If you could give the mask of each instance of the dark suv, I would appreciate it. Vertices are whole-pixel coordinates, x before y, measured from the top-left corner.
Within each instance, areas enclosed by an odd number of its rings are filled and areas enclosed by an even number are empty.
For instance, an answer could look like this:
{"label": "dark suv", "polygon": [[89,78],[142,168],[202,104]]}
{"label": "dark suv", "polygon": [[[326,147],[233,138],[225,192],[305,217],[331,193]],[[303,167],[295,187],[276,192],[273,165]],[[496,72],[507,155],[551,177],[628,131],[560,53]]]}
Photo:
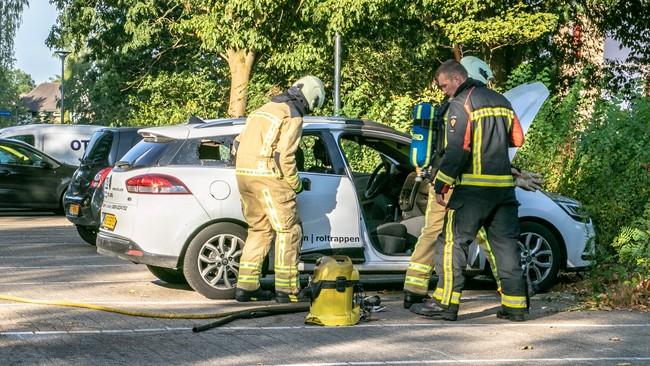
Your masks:
{"label": "dark suv", "polygon": [[129,149],[140,141],[142,137],[137,132],[139,128],[133,127],[123,128],[103,128],[94,133],[78,168],[73,176],[63,200],[66,216],[76,227],[81,238],[90,244],[95,245],[96,237],[100,223],[100,211],[103,199],[103,181],[110,172],[113,166]]}

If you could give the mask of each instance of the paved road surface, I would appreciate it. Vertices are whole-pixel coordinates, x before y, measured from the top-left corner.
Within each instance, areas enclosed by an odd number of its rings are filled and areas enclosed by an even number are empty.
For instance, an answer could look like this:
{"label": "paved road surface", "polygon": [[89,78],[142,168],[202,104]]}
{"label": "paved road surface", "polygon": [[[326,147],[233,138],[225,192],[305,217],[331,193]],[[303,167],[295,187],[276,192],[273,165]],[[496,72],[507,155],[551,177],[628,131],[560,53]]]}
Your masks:
{"label": "paved road surface", "polygon": [[[292,364],[331,365],[423,365],[427,364],[512,365],[650,365],[650,314],[633,312],[606,312],[562,311],[572,304],[572,298],[560,292],[534,296],[531,319],[524,323],[503,322],[494,317],[499,303],[490,282],[473,281],[473,290],[465,291],[459,322],[434,321],[413,315],[402,308],[399,288],[394,285],[376,285],[382,279],[374,277],[372,287],[382,298],[387,311],[376,314],[373,320],[353,327],[325,328],[303,325],[304,313],[238,321],[225,327],[196,334],[191,332],[191,327],[209,322],[205,320],[170,320],[127,316],[91,310],[0,301],[0,365],[283,365]],[[172,286],[159,281],[143,266],[97,255],[94,248],[79,239],[73,227],[63,217],[3,214],[0,219],[0,294],[36,299],[74,301],[141,311],[180,313],[214,312],[242,307],[233,301],[208,300],[184,286]]]}

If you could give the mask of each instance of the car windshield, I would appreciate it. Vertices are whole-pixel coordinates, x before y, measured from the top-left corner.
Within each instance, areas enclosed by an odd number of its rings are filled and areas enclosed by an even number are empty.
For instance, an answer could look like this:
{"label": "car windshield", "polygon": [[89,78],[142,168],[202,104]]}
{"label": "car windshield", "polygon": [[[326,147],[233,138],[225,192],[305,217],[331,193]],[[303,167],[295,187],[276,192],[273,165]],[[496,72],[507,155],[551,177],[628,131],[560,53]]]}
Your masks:
{"label": "car windshield", "polygon": [[108,165],[108,160],[114,136],[113,132],[108,130],[104,131],[99,131],[94,133],[82,159],[82,164],[99,164]]}

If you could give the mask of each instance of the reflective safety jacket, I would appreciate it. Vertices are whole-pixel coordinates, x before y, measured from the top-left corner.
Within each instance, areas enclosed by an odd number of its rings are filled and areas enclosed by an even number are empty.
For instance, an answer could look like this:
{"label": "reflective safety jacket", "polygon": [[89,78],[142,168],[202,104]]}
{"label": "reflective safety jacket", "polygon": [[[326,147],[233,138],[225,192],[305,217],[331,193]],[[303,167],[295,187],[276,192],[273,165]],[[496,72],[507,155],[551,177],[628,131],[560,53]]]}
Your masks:
{"label": "reflective safety jacket", "polygon": [[236,139],[236,174],[248,176],[267,176],[285,180],[293,190],[297,192],[301,190],[301,182],[298,176],[295,155],[298,148],[302,132],[302,114],[290,103],[269,102],[250,114],[247,119],[244,129]]}
{"label": "reflective safety jacket", "polygon": [[445,134],[446,140],[444,154],[434,181],[435,193],[445,193],[450,186],[461,185],[488,187],[515,187],[508,152],[508,147],[520,147],[525,141],[520,123],[509,102],[504,96],[471,79],[467,79],[459,88],[455,95],[451,100],[447,115]]}

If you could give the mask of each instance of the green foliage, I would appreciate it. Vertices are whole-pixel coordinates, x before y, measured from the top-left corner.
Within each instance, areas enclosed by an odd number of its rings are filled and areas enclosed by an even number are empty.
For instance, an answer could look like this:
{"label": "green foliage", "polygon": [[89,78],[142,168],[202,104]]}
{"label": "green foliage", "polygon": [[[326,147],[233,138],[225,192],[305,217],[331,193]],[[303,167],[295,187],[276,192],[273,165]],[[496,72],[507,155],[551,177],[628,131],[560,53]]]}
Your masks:
{"label": "green foliage", "polygon": [[223,106],[224,92],[223,88],[219,88],[219,84],[209,77],[208,73],[196,73],[185,71],[180,73],[160,73],[155,77],[149,76],[145,77],[139,89],[139,93],[131,97],[128,103],[134,107],[133,114],[128,118],[128,123],[135,126],[156,125],[164,125],[184,123],[189,117],[193,115],[205,118],[216,118],[215,111],[219,114],[219,109]]}
{"label": "green foliage", "polygon": [[[20,94],[29,92],[36,86],[30,75],[18,69],[9,69],[0,67],[0,85],[2,86],[0,89],[0,109],[5,110],[20,114],[24,113],[24,108],[20,105],[19,100]],[[15,124],[15,117],[0,117],[0,127],[7,126]]]}
{"label": "green foliage", "polygon": [[28,0],[3,0],[0,4],[0,67],[7,68],[11,67],[13,64],[13,50],[15,34],[20,24],[23,8],[28,5]]}
{"label": "green foliage", "polygon": [[619,263],[645,270],[650,276],[650,203],[647,203],[642,216],[638,217],[628,226],[623,227],[620,231],[617,237],[615,237],[612,243],[612,247],[617,251]]}

